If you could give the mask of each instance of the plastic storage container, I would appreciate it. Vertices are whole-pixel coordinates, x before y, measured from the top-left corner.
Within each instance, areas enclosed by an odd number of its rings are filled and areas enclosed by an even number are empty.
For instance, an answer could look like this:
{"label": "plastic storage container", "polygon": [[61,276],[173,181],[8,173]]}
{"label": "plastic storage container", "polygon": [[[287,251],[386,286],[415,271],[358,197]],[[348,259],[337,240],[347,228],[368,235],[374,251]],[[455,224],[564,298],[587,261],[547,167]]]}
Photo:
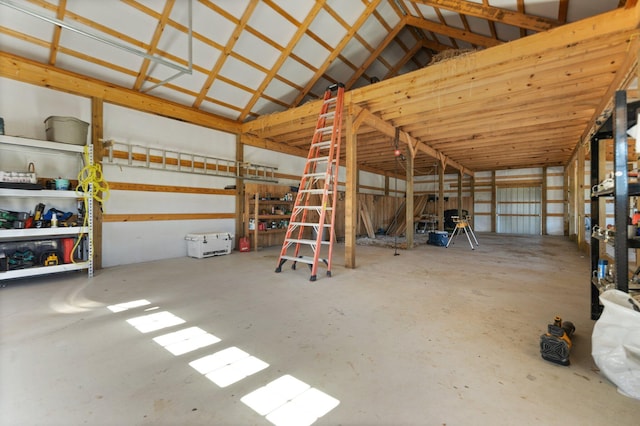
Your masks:
{"label": "plastic storage container", "polygon": [[187,234],[185,238],[187,241],[187,253],[188,257],[201,258],[229,254],[233,248],[234,234],[228,233],[219,233],[213,232],[211,233],[195,233]]}
{"label": "plastic storage container", "polygon": [[50,116],[45,120],[46,140],[79,145],[86,145],[87,141],[89,123],[80,120],[73,117]]}
{"label": "plastic storage container", "polygon": [[427,243],[431,245],[442,246],[446,246],[448,242],[448,233],[445,231],[437,231],[433,232],[429,232],[428,240]]}

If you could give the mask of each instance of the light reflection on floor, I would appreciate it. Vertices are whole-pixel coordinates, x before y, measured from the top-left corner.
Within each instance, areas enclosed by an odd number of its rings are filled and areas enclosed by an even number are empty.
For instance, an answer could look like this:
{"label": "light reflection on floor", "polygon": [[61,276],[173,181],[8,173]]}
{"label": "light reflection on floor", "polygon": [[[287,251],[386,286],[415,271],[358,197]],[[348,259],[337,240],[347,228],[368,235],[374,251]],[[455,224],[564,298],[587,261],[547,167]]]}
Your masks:
{"label": "light reflection on floor", "polygon": [[[321,391],[290,375],[285,375],[240,398],[242,402],[270,422],[277,426],[303,426],[312,424],[338,406],[340,401]],[[236,347],[230,347],[189,362],[190,366],[220,387],[223,388],[268,368],[269,364]],[[178,356],[221,342],[219,338],[198,327],[194,326],[155,337],[154,341],[174,355]],[[166,311],[129,318],[127,322],[142,333],[149,333],[182,324],[186,321]],[[150,305],[149,301],[142,299],[109,306],[107,308],[115,313]],[[154,307],[144,310],[149,311],[159,309]]]}

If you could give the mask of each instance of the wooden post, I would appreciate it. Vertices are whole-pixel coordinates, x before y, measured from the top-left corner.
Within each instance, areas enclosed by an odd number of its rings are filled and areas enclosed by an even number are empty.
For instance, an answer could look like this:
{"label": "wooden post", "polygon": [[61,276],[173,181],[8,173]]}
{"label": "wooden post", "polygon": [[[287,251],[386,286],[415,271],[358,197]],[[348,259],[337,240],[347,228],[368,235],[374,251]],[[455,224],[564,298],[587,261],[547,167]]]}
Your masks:
{"label": "wooden post", "polygon": [[[94,165],[102,166],[102,159],[104,155],[103,134],[103,100],[92,96],[91,101],[92,120],[91,133],[91,142],[93,146],[93,157]],[[94,270],[102,269],[102,256],[103,234],[102,226],[103,222],[103,213],[101,204],[95,200],[90,200],[93,204],[93,252]]]}
{"label": "wooden post", "polygon": [[541,235],[547,235],[547,201],[548,197],[547,192],[548,183],[547,185],[548,174],[547,168],[545,165],[542,170],[542,176],[541,199]]}
{"label": "wooden post", "polygon": [[390,179],[388,175],[385,175],[385,181],[384,194],[385,196],[389,196],[389,189]]}
{"label": "wooden post", "polygon": [[346,126],[345,132],[346,154],[346,180],[345,203],[345,268],[356,268],[356,262],[355,249],[356,243],[356,229],[358,212],[357,197],[357,178],[358,174],[357,161],[357,139],[356,130],[353,125],[354,113],[353,108],[353,104],[349,102],[348,111],[345,122]]}
{"label": "wooden post", "polygon": [[495,171],[492,171],[491,190],[491,232],[497,232],[497,224],[496,226],[497,218],[497,210],[496,179],[496,175]]}
{"label": "wooden post", "polygon": [[461,219],[462,215],[462,211],[463,209],[462,202],[462,181],[463,173],[460,169],[460,171],[458,171],[457,182],[457,196],[458,200],[457,203],[458,211],[458,215]]}
{"label": "wooden post", "polygon": [[576,228],[577,242],[579,249],[584,251],[587,250],[585,238],[585,199],[584,195],[585,181],[585,146],[580,146],[578,152],[576,194],[577,219]]}
{"label": "wooden post", "polygon": [[438,226],[438,230],[444,231],[444,178],[444,174],[446,166],[446,161],[440,161],[439,164],[440,166],[438,170],[439,183],[438,194],[437,206]]}
{"label": "wooden post", "polygon": [[470,177],[470,204],[469,209],[470,221],[473,229],[475,229],[475,224],[474,220],[475,214],[475,178],[472,174]]}
{"label": "wooden post", "polygon": [[[236,189],[235,210],[236,214],[235,233],[236,237],[235,242],[236,249],[239,249],[239,243],[240,237],[249,237],[244,234],[243,212],[245,208],[244,203],[244,180],[238,177],[236,180]],[[244,145],[241,141],[241,135],[237,133],[236,140],[236,164],[237,166],[236,175],[240,177],[242,172],[241,168],[241,164],[244,160]]]}
{"label": "wooden post", "polygon": [[406,156],[406,199],[405,203],[406,207],[406,228],[405,233],[407,246],[407,250],[413,248],[414,240],[414,186],[413,177],[414,173],[413,166],[413,158],[411,152],[407,151]]}

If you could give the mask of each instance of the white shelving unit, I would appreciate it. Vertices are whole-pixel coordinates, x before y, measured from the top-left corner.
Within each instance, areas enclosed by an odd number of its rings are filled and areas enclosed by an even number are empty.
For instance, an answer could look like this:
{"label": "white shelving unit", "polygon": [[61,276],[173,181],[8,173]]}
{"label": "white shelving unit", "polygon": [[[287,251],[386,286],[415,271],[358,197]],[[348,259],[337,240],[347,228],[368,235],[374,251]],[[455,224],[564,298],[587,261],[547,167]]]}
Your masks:
{"label": "white shelving unit", "polygon": [[[93,230],[92,185],[90,185],[89,192],[79,194],[74,191],[46,190],[28,190],[0,188],[0,209],[3,204],[3,200],[21,198],[27,198],[40,201],[56,199],[86,199],[87,226],[47,228],[13,229],[0,229],[0,242],[38,241],[61,237],[79,237],[86,236],[87,256],[86,261],[48,266],[36,266],[28,268],[6,271],[0,271],[0,281],[77,270],[87,270],[89,278],[93,277]],[[17,137],[0,135],[0,148],[4,145],[10,145],[40,150],[46,150],[70,155],[83,156],[85,146],[76,145]],[[92,166],[93,152],[92,145],[87,145],[90,164]]]}

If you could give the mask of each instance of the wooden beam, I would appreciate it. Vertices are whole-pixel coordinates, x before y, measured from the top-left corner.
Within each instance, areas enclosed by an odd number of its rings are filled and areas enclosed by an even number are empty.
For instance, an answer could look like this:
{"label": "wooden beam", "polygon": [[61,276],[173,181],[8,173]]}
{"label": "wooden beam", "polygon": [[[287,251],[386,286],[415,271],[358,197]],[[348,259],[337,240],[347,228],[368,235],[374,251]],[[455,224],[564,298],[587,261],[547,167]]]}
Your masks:
{"label": "wooden beam", "polygon": [[293,105],[298,105],[311,90],[316,83],[324,74],[329,67],[344,48],[351,40],[361,27],[369,18],[369,17],[377,7],[381,0],[372,0],[353,25],[331,53],[325,61],[309,80],[310,81],[294,100]]}
{"label": "wooden beam", "polygon": [[[244,235],[245,226],[243,220],[243,214],[248,206],[244,206],[245,196],[244,179],[237,178],[235,183],[236,187],[235,194],[235,220],[235,236],[236,234],[235,242],[236,248],[239,249],[240,236],[244,237],[248,237],[248,235]],[[244,161],[244,147],[240,135],[236,135],[236,160],[237,164],[242,164]]]}
{"label": "wooden beam", "polygon": [[495,7],[464,0],[412,0],[417,3],[421,3],[430,6],[450,10],[463,15],[472,16],[487,20],[521,28],[532,30],[538,32],[546,31],[562,24],[558,21],[544,17],[529,15],[504,8]]}
{"label": "wooden beam", "polygon": [[413,157],[410,155],[406,155],[406,193],[405,204],[406,208],[405,211],[406,219],[405,217],[406,226],[405,230],[406,246],[408,250],[414,248],[414,234],[415,230],[414,219],[414,170]]}
{"label": "wooden beam", "polygon": [[[175,0],[166,0],[163,10],[153,35],[151,42],[147,51],[148,55],[153,55],[156,53],[158,44],[169,19],[172,9],[175,3]],[[142,63],[133,87],[134,90],[140,90],[146,78],[147,72],[151,63],[150,59],[145,58]]]}
{"label": "wooden beam", "polygon": [[495,47],[503,43],[499,40],[462,30],[442,24],[440,24],[424,19],[419,18],[412,16],[407,16],[405,19],[407,25],[420,28],[425,30],[432,31],[445,36],[468,42],[472,44],[484,47]]}
{"label": "wooden beam", "polygon": [[542,176],[541,199],[542,204],[541,209],[541,235],[547,235],[547,220],[548,208],[547,203],[548,197],[547,193],[548,189],[548,173],[546,166],[542,168]]}
{"label": "wooden beam", "polygon": [[206,80],[193,104],[193,108],[198,108],[201,104],[206,96],[227,59],[233,50],[235,44],[244,30],[250,17],[258,4],[258,0],[250,0],[249,4],[246,6],[242,16],[232,34],[229,38],[221,54],[212,68],[209,73]]}
{"label": "wooden beam", "polygon": [[438,193],[437,206],[438,228],[439,231],[444,231],[444,178],[446,166],[446,160],[441,160],[437,163],[439,164],[438,171]]}
{"label": "wooden beam", "polygon": [[345,268],[356,268],[356,228],[358,215],[357,202],[357,177],[358,173],[357,162],[357,134],[353,127],[353,116],[354,114],[353,105],[349,102],[345,123],[346,166],[345,205]]}
{"label": "wooden beam", "polygon": [[[56,25],[54,28],[54,33],[52,39],[50,50],[49,63],[51,65],[55,65],[58,51],[60,46],[59,45],[62,29],[62,27]],[[63,21],[66,10],[66,6],[67,0],[61,0],[58,5],[56,13],[56,18]]]}
{"label": "wooden beam", "polygon": [[[442,160],[441,159],[445,158],[448,165],[459,170],[462,170],[465,174],[472,175],[474,172],[467,169],[463,166],[452,160],[445,157],[445,155],[413,137],[407,133],[401,130],[400,133],[400,141],[412,147],[413,149],[418,150],[436,159]],[[381,119],[367,110],[363,109],[365,116],[365,121],[367,125],[390,137],[395,137],[395,127],[391,124]]]}
{"label": "wooden beam", "polygon": [[0,52],[0,76],[40,86],[54,89],[86,97],[94,97],[110,103],[162,116],[176,119],[205,127],[232,133],[240,133],[241,124],[221,117],[167,100],[158,98],[129,89],[71,72],[5,52]]}
{"label": "wooden beam", "polygon": [[496,207],[497,203],[496,182],[496,172],[492,170],[491,179],[491,232],[497,232],[497,214]]}
{"label": "wooden beam", "polygon": [[236,216],[235,212],[229,213],[153,213],[131,214],[105,214],[103,218],[104,222],[130,222],[153,221],[186,220],[199,220],[222,219],[234,219]]}
{"label": "wooden beam", "polygon": [[347,90],[353,86],[364,72],[370,67],[373,62],[379,58],[382,52],[395,38],[399,32],[403,29],[405,25],[403,21],[400,21],[387,35],[380,43],[376,49],[370,54],[368,58],[358,69],[345,84]]}
{"label": "wooden beam", "polygon": [[[297,45],[299,41],[305,34],[314,19],[324,6],[327,0],[323,0],[321,1],[316,1],[313,7],[307,14],[304,21],[300,24],[297,24],[297,30],[286,46],[281,52],[277,60],[265,77],[259,87],[254,93],[252,97],[245,107],[240,116],[238,121],[243,121],[264,92],[267,87],[276,76],[278,72],[286,60],[290,57],[293,50]],[[275,6],[270,4],[271,7]]]}

